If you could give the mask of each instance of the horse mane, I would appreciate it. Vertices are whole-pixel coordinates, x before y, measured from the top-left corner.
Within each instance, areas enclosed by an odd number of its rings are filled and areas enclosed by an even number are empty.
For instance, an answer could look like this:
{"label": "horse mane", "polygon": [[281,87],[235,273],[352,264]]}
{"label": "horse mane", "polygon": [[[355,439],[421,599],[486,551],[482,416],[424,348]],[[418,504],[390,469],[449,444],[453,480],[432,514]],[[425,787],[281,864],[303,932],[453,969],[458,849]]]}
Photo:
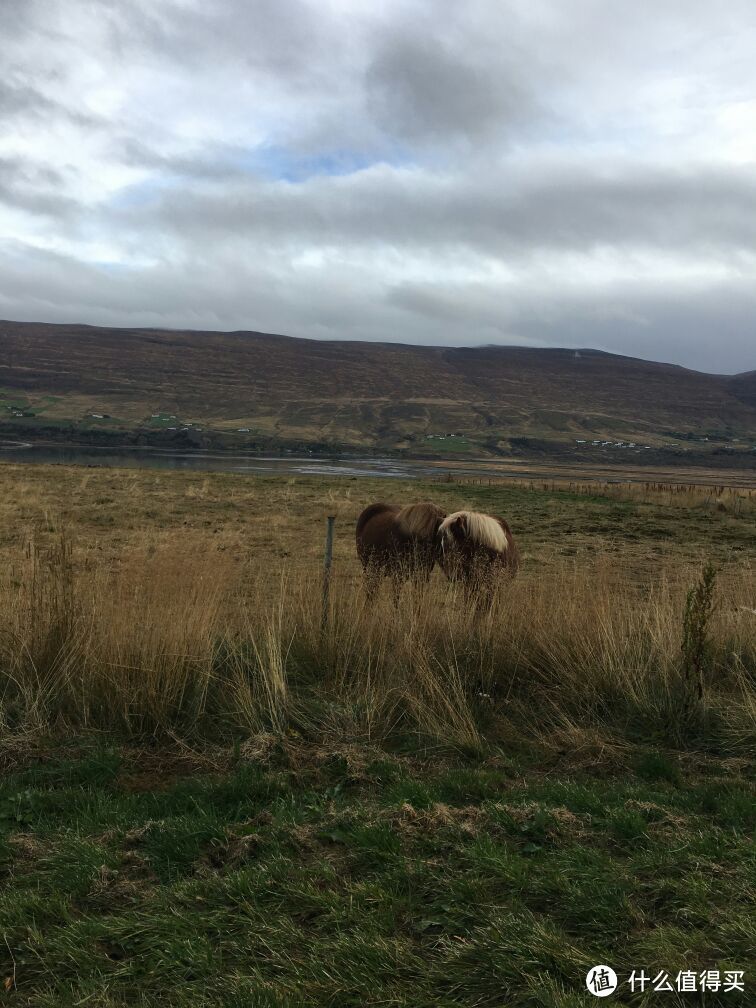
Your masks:
{"label": "horse mane", "polygon": [[496,518],[482,513],[466,510],[453,513],[445,518],[440,527],[440,532],[446,532],[450,525],[460,518],[464,518],[466,530],[466,539],[500,553],[505,553],[509,546],[509,541],[503,527]]}
{"label": "horse mane", "polygon": [[423,502],[403,507],[396,516],[397,529],[404,535],[409,538],[425,540],[430,540],[435,537],[439,526],[445,516],[445,512],[431,502]]}

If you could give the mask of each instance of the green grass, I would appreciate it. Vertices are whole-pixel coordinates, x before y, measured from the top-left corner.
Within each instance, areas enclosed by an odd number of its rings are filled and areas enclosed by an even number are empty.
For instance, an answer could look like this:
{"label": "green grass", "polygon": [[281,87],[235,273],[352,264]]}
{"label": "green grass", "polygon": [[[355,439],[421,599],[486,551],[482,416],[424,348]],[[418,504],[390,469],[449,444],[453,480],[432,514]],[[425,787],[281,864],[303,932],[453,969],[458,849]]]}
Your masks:
{"label": "green grass", "polygon": [[5,414],[17,410],[24,412],[29,417],[41,415],[55,403],[60,401],[60,397],[50,396],[35,397],[34,401],[23,395],[16,392],[8,392],[0,389],[0,417],[6,418]]}
{"label": "green grass", "polygon": [[[213,775],[139,777],[140,754],[111,747],[86,751],[76,758],[51,760],[6,777],[0,788],[0,976],[13,978],[5,1001],[16,1005],[271,1006],[576,1006],[588,1003],[582,979],[590,966],[608,962],[624,980],[632,969],[744,969],[752,975],[754,791],[730,764],[682,765],[674,754],[641,749],[630,759],[637,771],[617,774],[558,771],[503,754],[487,761],[428,762],[421,754],[400,758],[365,752],[364,758],[299,749],[295,759],[238,762]],[[708,993],[706,1006],[746,1004],[738,994]],[[655,994],[631,999],[626,986],[619,1003],[652,1004]]]}
{"label": "green grass", "polygon": [[466,437],[461,435],[449,435],[441,439],[434,436],[432,437],[426,436],[422,444],[422,450],[425,454],[431,451],[441,456],[450,453],[455,454],[459,453],[468,454],[480,449],[478,443],[470,440]]}
{"label": "green grass", "polygon": [[176,416],[161,412],[156,415],[151,415],[144,420],[142,425],[148,427],[162,429],[173,426],[177,428],[186,425]]}

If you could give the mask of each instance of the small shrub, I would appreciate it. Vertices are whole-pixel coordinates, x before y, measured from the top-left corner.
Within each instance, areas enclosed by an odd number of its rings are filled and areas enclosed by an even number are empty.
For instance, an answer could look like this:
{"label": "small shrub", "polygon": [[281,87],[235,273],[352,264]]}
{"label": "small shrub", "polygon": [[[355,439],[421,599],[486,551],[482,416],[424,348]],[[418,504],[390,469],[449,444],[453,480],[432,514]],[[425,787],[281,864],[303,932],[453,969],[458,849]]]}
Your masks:
{"label": "small shrub", "polygon": [[716,571],[712,564],[706,563],[699,582],[687,592],[683,618],[681,677],[682,694],[680,716],[677,727],[678,739],[690,729],[692,722],[702,720],[704,713],[704,673],[711,663],[713,645],[710,634],[710,623],[714,608],[714,594]]}
{"label": "small shrub", "polygon": [[683,620],[683,637],[681,647],[683,657],[682,664],[683,675],[691,696],[695,695],[699,703],[703,698],[703,672],[711,651],[711,643],[709,637],[709,625],[713,610],[713,603],[716,569],[709,563],[704,567],[700,582],[688,591]]}

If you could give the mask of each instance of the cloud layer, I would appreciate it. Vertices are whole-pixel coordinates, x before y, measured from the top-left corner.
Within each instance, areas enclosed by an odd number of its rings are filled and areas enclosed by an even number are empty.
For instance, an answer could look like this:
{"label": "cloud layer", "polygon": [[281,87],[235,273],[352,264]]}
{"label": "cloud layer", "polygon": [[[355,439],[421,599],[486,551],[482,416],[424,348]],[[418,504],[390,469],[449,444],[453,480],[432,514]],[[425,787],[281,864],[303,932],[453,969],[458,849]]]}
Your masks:
{"label": "cloud layer", "polygon": [[756,8],[750,0],[691,5],[683,0],[660,0],[616,7],[597,0],[474,0],[462,5],[398,0],[380,5],[300,0],[5,0],[0,9],[5,68],[0,92],[0,317],[33,320],[263,330],[311,337],[461,344],[500,343],[594,347],[724,372],[756,368]]}

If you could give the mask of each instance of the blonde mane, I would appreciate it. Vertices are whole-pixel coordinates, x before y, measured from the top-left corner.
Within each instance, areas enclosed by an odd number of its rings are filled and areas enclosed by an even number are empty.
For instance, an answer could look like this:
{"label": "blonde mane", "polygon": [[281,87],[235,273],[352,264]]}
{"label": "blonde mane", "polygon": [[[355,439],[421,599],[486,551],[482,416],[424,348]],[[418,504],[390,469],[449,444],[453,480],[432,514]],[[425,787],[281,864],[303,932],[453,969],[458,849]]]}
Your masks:
{"label": "blonde mane", "polygon": [[441,524],[440,532],[445,535],[449,535],[449,526],[462,516],[465,520],[467,538],[473,542],[503,554],[508,548],[509,542],[503,528],[496,519],[486,514],[465,510],[453,513],[447,516]]}
{"label": "blonde mane", "polygon": [[438,527],[445,514],[440,508],[429,502],[423,502],[406,506],[399,511],[396,516],[396,523],[399,530],[405,536],[416,539],[429,540],[435,537]]}

